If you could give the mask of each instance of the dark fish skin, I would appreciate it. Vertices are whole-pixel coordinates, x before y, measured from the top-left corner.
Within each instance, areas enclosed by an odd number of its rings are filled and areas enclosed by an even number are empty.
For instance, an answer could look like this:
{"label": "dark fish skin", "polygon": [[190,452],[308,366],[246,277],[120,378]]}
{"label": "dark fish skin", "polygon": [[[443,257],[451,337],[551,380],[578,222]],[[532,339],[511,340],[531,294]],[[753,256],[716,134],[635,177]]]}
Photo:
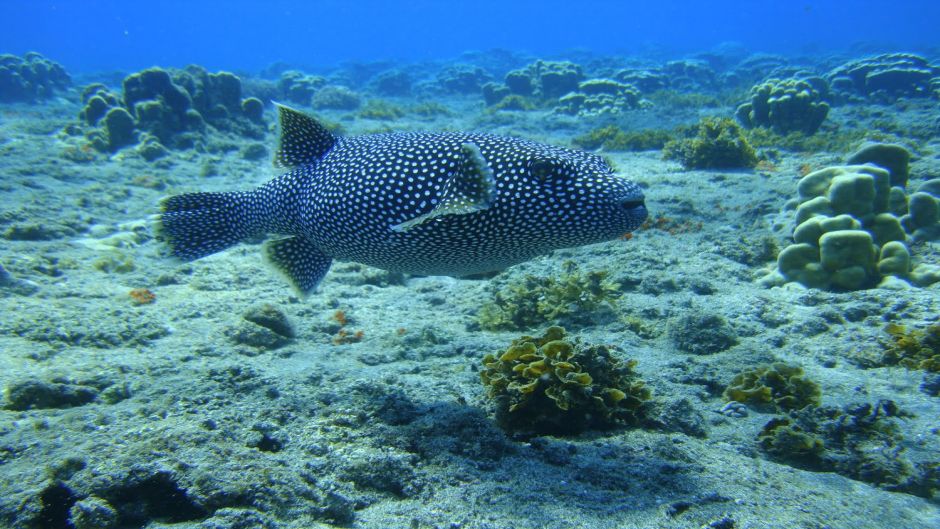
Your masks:
{"label": "dark fish skin", "polygon": [[196,193],[173,196],[163,202],[157,232],[175,257],[189,260],[215,253],[249,238],[265,234],[280,235],[266,244],[266,256],[302,293],[312,291],[327,272],[333,259],[358,262],[379,268],[416,274],[465,276],[496,271],[554,250],[611,240],[638,228],[647,217],[643,194],[637,185],[615,174],[601,156],[515,138],[476,133],[395,133],[336,138],[314,119],[286,107],[279,107],[282,135],[275,162],[292,170],[252,191],[221,193]]}

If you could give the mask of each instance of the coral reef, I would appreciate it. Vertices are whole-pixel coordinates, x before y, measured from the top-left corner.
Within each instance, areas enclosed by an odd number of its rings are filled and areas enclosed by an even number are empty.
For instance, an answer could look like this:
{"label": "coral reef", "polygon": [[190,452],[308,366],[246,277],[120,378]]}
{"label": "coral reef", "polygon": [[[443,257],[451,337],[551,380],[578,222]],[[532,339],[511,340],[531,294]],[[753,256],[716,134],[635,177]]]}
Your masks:
{"label": "coral reef", "polygon": [[706,61],[695,59],[682,59],[668,62],[662,68],[662,72],[669,80],[670,88],[676,90],[690,92],[714,89],[718,81],[718,76]]}
{"label": "coral reef", "polygon": [[240,79],[229,72],[210,73],[198,66],[191,65],[182,70],[168,70],[152,68],[129,75],[123,81],[123,93],[120,97],[101,84],[88,85],[83,91],[82,98],[84,106],[78,117],[92,128],[86,132],[87,139],[94,148],[103,152],[115,152],[124,147],[138,143],[138,151],[145,159],[152,160],[166,154],[166,148],[179,149],[191,148],[204,141],[207,127],[251,138],[260,138],[264,135],[263,104],[255,98],[242,99]]}
{"label": "coral reef", "polygon": [[903,439],[898,420],[907,416],[892,400],[882,400],[873,405],[869,403],[847,405],[841,408],[831,406],[807,407],[788,416],[774,418],[766,424],[758,436],[759,446],[774,459],[813,471],[833,472],[889,490],[930,497],[940,488],[940,468],[937,461],[913,461],[905,456],[901,443]]}
{"label": "coral reef", "polygon": [[759,408],[780,411],[800,410],[806,407],[819,405],[821,393],[819,385],[805,376],[802,367],[781,363],[775,363],[768,366],[763,366],[748,370],[735,375],[723,393],[726,400],[739,402]]}
{"label": "coral reef", "polygon": [[[566,94],[577,89],[580,82],[584,77],[582,69],[579,65],[566,61],[543,61],[539,60],[531,64],[523,71],[516,70],[508,73],[506,77],[506,83],[512,92],[521,95],[533,95],[542,99],[557,99]],[[528,84],[523,80],[528,77]],[[526,86],[530,87],[527,94]]]}
{"label": "coral reef", "polygon": [[850,61],[831,70],[827,77],[835,95],[843,100],[865,98],[890,101],[900,97],[926,97],[935,96],[933,89],[936,84],[935,79],[940,76],[940,68],[931,64],[923,57],[909,53],[888,53]]}
{"label": "coral reef", "polygon": [[686,169],[726,169],[754,167],[758,161],[756,153],[742,133],[741,129],[732,119],[708,117],[702,119],[696,128],[695,137],[670,141],[663,147],[664,158],[678,160]]}
{"label": "coral reef", "polygon": [[605,304],[619,296],[619,287],[609,279],[606,271],[581,272],[573,260],[562,263],[563,273],[560,277],[540,277],[528,275],[511,283],[494,295],[493,300],[484,304],[477,315],[480,327],[490,330],[522,330],[549,323],[564,321],[577,322],[590,316]]}
{"label": "coral reef", "polygon": [[531,105],[542,104],[556,101],[564,95],[577,90],[584,77],[581,67],[573,63],[565,61],[545,61],[539,60],[522,69],[513,70],[507,73],[504,78],[504,84],[490,83],[484,86],[484,97],[488,105],[492,106],[499,103],[505,98],[514,96],[532,101]]}
{"label": "coral reef", "polygon": [[443,69],[437,76],[437,80],[439,87],[448,93],[459,94],[478,94],[483,86],[488,82],[492,80],[492,76],[485,70],[477,66],[465,65],[453,65]]}
{"label": "coral reef", "polygon": [[50,98],[58,91],[68,88],[71,84],[70,76],[61,65],[44,57],[36,52],[29,52],[20,57],[9,54],[0,54],[0,102],[32,102]]}
{"label": "coral reef", "polygon": [[593,116],[607,114],[615,114],[630,109],[636,108],[639,104],[639,92],[634,86],[609,79],[589,79],[578,84],[577,89],[559,98],[554,112],[565,114],[583,116]]}
{"label": "coral reef", "polygon": [[500,355],[488,354],[482,360],[481,380],[486,387],[488,396],[495,401],[497,422],[504,429],[525,434],[574,433],[588,429],[638,423],[643,416],[643,402],[650,398],[650,392],[633,372],[636,361],[621,361],[604,345],[586,345],[567,337],[563,327],[550,327],[542,337],[524,336],[513,341],[511,346]]}
{"label": "coral reef", "polygon": [[407,72],[399,69],[393,69],[379,73],[370,81],[369,85],[372,90],[380,95],[387,96],[404,97],[410,95],[413,82],[411,75]]}
{"label": "coral reef", "polygon": [[625,84],[635,86],[641,93],[650,93],[666,89],[669,85],[669,78],[661,72],[653,70],[641,69],[623,69],[618,71],[613,75],[613,79]]}
{"label": "coral reef", "polygon": [[938,280],[935,268],[928,264],[913,265],[907,241],[930,238],[939,233],[940,206],[936,197],[928,193],[920,192],[908,197],[901,186],[891,184],[906,180],[907,170],[906,158],[896,153],[900,146],[866,146],[851,158],[860,161],[870,157],[881,159],[885,151],[892,153],[893,159],[906,162],[893,164],[895,177],[886,169],[870,164],[827,167],[807,174],[797,183],[799,198],[788,203],[787,207],[795,211],[794,243],[779,253],[777,264],[778,273],[762,280],[768,285],[791,281],[813,288],[844,290],[855,290],[873,287],[890,277],[904,278],[920,286],[925,286]]}
{"label": "coral reef", "polygon": [[320,88],[324,87],[327,83],[325,78],[318,76],[311,76],[296,70],[289,70],[282,73],[278,82],[278,88],[284,99],[290,102],[302,105],[309,105],[313,96]]}
{"label": "coral reef", "polygon": [[829,112],[829,105],[823,100],[829,88],[821,78],[809,79],[770,79],[751,88],[750,101],[739,106],[736,112],[737,120],[747,128],[762,127],[770,128],[779,134],[787,134],[791,132],[801,132],[809,135],[815,133],[822,124]]}

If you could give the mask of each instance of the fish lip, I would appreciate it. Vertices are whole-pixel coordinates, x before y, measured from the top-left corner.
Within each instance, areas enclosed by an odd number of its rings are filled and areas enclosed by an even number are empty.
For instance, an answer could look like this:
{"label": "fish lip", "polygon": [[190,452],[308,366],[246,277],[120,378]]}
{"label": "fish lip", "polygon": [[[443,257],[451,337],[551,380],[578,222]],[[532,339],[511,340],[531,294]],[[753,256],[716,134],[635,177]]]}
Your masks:
{"label": "fish lip", "polygon": [[642,195],[638,197],[630,197],[622,199],[619,202],[621,206],[626,209],[634,209],[642,207],[645,208],[645,199]]}
{"label": "fish lip", "polygon": [[642,223],[648,216],[648,212],[645,205],[645,197],[641,195],[639,196],[632,196],[621,199],[619,202],[620,207],[626,212],[629,217],[638,223]]}

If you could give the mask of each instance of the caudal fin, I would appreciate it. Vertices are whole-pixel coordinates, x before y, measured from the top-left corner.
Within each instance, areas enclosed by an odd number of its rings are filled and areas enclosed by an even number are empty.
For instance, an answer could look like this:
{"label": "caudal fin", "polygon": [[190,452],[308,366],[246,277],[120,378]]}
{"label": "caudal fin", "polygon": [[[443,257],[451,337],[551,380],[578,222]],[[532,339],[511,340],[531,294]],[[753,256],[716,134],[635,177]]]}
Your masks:
{"label": "caudal fin", "polygon": [[157,238],[163,240],[168,246],[172,255],[184,260],[194,260],[226,249],[254,235],[250,210],[251,192],[203,193],[202,192],[172,196],[161,202],[161,210],[156,227]]}

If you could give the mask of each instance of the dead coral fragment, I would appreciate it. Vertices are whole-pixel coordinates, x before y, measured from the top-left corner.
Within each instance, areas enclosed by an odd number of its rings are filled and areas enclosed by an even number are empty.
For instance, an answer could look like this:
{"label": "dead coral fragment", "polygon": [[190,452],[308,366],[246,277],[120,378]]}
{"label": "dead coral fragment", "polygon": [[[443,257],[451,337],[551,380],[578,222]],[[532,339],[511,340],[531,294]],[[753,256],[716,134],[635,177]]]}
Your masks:
{"label": "dead coral fragment", "polygon": [[724,393],[726,399],[760,407],[772,408],[782,411],[798,410],[806,407],[819,405],[821,392],[818,384],[806,378],[801,367],[780,363],[775,363],[770,366],[764,366],[740,373],[733,378]]}
{"label": "dead coral fragment", "polygon": [[908,331],[905,326],[890,323],[885,330],[891,336],[891,342],[886,345],[882,358],[882,363],[889,365],[900,365],[908,369],[920,369],[932,372],[940,372],[940,324],[931,325],[925,329]]}
{"label": "dead coral fragment", "polygon": [[513,341],[511,346],[500,355],[488,354],[484,357],[481,379],[497,408],[497,423],[506,430],[533,434],[554,433],[569,433],[624,424],[636,424],[642,416],[642,403],[650,398],[650,392],[633,372],[634,360],[623,362],[613,356],[607,347],[600,345],[583,345],[567,338],[562,327],[550,327],[541,338],[525,336]]}

